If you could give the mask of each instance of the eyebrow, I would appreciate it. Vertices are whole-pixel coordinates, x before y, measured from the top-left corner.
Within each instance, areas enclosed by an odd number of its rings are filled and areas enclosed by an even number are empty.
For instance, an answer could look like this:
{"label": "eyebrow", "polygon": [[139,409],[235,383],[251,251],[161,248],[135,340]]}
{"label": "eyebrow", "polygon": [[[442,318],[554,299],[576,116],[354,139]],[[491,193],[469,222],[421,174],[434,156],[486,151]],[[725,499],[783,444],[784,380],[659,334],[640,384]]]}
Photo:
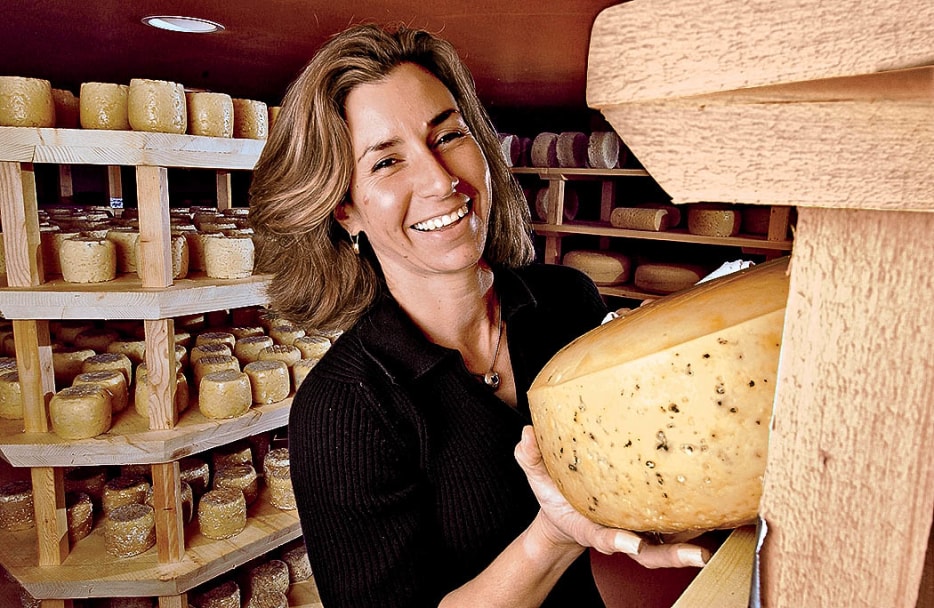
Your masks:
{"label": "eyebrow", "polygon": [[[366,156],[372,152],[378,152],[386,149],[398,144],[401,140],[398,138],[391,138],[366,147],[356,161],[358,164]],[[450,108],[440,112],[426,123],[430,128],[434,128],[448,120],[451,116],[460,115],[460,111],[455,108]]]}

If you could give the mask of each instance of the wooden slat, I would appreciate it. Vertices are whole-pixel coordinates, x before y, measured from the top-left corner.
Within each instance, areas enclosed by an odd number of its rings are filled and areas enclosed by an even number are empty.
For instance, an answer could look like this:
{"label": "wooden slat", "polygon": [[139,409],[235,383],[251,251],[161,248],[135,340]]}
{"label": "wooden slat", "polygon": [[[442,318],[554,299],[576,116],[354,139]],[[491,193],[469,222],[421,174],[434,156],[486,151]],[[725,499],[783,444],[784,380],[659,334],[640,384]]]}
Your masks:
{"label": "wooden slat", "polygon": [[38,224],[35,175],[32,165],[13,162],[0,162],[0,216],[3,230],[7,281],[9,285],[25,287],[39,285],[44,279],[41,248]]}
{"label": "wooden slat", "polygon": [[252,169],[265,143],[263,140],[220,138],[135,131],[119,131],[7,127],[0,127],[0,160],[22,162],[135,166],[144,165],[152,166],[244,170]]}
{"label": "wooden slat", "polygon": [[782,251],[791,251],[793,242],[789,240],[776,241],[754,236],[718,237],[710,237],[691,234],[684,230],[652,231],[623,229],[600,223],[577,221],[569,224],[565,223],[561,225],[533,223],[533,227],[537,233],[546,235],[557,234],[582,234],[589,235],[639,239],[738,247],[748,247]]}
{"label": "wooden slat", "polygon": [[124,202],[122,178],[121,167],[112,165],[107,167],[108,201],[111,208],[123,208]]}
{"label": "wooden slat", "polygon": [[158,557],[160,562],[177,562],[183,559],[185,554],[185,523],[183,519],[179,465],[177,460],[169,463],[159,464],[153,464],[152,469],[153,507],[155,512],[156,524]]}
{"label": "wooden slat", "polygon": [[175,395],[177,372],[174,339],[174,323],[172,319],[144,320],[145,342],[145,355],[147,378],[150,390],[148,408],[150,428],[154,430],[169,430],[175,427],[178,417],[175,405]]}
{"label": "wooden slat", "polygon": [[217,206],[218,210],[222,210],[229,209],[232,205],[232,177],[230,171],[218,170],[216,173],[216,180]]}
{"label": "wooden slat", "polygon": [[865,0],[853,2],[824,2],[820,0],[738,0],[695,2],[676,0],[635,0],[605,9],[594,22],[588,60],[587,102],[593,108],[612,103],[642,102],[790,82],[858,75],[931,63],[930,41],[934,38],[934,4],[925,0],[894,0],[883,5]]}
{"label": "wooden slat", "polygon": [[162,288],[172,285],[172,270],[170,240],[169,200],[167,170],[165,167],[139,166],[137,170],[137,192],[140,230],[139,237],[138,271],[144,288]]}
{"label": "wooden slat", "polygon": [[914,608],[934,509],[934,463],[929,454],[934,440],[934,322],[929,311],[934,298],[934,249],[929,242],[934,230],[934,214],[799,208],[790,291],[761,513],[770,526],[763,552],[764,594],[770,606],[861,606]]}
{"label": "wooden slat", "polygon": [[748,608],[750,594],[756,539],[755,526],[746,526],[734,530],[682,594],[671,608]]}
{"label": "wooden slat", "polygon": [[34,533],[36,537],[38,562],[39,566],[54,566],[62,564],[69,553],[69,545],[63,476],[63,468],[34,467],[30,470],[36,523]]}

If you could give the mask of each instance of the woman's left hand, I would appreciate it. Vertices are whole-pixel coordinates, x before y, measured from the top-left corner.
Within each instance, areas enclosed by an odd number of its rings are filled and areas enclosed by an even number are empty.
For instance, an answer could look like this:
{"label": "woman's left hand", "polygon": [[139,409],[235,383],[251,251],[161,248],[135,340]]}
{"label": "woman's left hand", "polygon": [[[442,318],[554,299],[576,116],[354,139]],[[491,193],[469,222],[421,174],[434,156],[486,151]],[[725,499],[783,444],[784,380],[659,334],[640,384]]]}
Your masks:
{"label": "woman's left hand", "polygon": [[532,427],[527,425],[522,431],[522,438],[515,451],[516,460],[526,474],[530,485],[540,505],[544,518],[549,524],[547,532],[551,541],[557,544],[575,543],[608,554],[623,552],[628,554],[636,561],[647,568],[678,567],[702,567],[709,558],[709,551],[701,547],[684,543],[656,545],[649,544],[634,532],[602,526],[586,518],[571,506],[560,492],[546,470]]}

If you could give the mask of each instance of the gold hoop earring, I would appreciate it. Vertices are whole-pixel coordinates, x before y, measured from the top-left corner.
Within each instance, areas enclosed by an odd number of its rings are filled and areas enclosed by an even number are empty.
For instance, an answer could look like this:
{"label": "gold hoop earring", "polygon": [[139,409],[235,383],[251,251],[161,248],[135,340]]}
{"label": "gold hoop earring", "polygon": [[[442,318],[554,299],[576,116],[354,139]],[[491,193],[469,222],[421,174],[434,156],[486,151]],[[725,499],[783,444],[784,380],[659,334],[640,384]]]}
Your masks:
{"label": "gold hoop earring", "polygon": [[349,234],[350,238],[352,250],[355,255],[360,255],[360,244],[359,246],[360,233],[359,232],[355,234]]}

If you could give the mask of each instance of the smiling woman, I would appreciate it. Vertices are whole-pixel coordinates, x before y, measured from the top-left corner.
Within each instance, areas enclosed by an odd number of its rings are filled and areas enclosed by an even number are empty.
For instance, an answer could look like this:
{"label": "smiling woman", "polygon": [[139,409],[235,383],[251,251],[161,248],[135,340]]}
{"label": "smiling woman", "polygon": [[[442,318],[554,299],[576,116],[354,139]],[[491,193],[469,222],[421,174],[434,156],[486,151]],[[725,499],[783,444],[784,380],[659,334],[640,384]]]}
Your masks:
{"label": "smiling woman", "polygon": [[291,87],[253,176],[250,219],[260,238],[259,266],[275,275],[268,291],[273,308],[311,333],[329,327],[345,331],[304,379],[293,401],[289,425],[291,475],[305,543],[323,603],[328,606],[602,606],[584,549],[631,553],[639,563],[655,566],[702,565],[701,549],[683,545],[647,546],[633,533],[595,525],[571,508],[546,473],[532,433],[526,393],[534,376],[559,349],[600,322],[607,311],[594,285],[583,273],[563,266],[533,264],[528,205],[505,164],[496,134],[474,91],[472,78],[449,43],[422,31],[359,26],[338,35],[323,47]]}

